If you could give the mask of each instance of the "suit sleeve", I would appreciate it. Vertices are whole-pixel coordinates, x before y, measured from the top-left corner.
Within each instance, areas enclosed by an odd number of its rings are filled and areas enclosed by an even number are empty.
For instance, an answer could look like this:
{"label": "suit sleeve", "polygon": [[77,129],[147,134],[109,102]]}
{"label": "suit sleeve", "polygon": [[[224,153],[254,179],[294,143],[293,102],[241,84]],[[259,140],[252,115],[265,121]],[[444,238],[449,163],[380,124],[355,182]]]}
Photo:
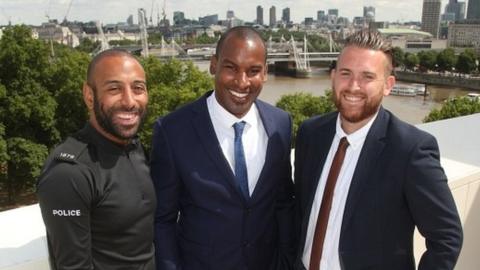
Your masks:
{"label": "suit sleeve", "polygon": [[171,150],[165,133],[162,126],[161,120],[158,120],[154,126],[151,160],[151,174],[157,197],[157,207],[155,217],[155,246],[157,270],[172,270],[181,269],[181,264],[179,257],[176,228],[179,209],[179,202],[180,180],[176,172]]}
{"label": "suit sleeve", "polygon": [[453,269],[459,255],[462,244],[463,235],[460,221],[456,207],[450,190],[447,182],[447,178],[439,162],[439,152],[436,140],[432,136],[428,135],[421,139],[416,147],[412,150],[409,167],[407,170],[406,196],[413,217],[420,233],[425,237],[427,250],[422,256],[419,262],[419,269],[423,270],[432,269],[438,270],[445,269]]}
{"label": "suit sleeve", "polygon": [[90,214],[90,210],[92,198],[92,193],[88,170],[82,170],[78,165],[67,163],[59,163],[46,172],[40,179],[37,189],[37,194],[41,210],[47,233],[50,261],[52,269],[93,269],[91,253]]}
{"label": "suit sleeve", "polygon": [[276,269],[290,269],[293,264],[294,254],[295,250],[294,245],[293,223],[294,207],[294,187],[292,179],[291,160],[290,156],[291,150],[291,133],[292,127],[291,118],[288,116],[288,129],[284,132],[288,132],[286,143],[286,151],[282,166],[277,169],[283,170],[281,174],[282,178],[280,180],[279,192],[277,196],[276,213],[279,231],[279,255],[277,261],[277,265]]}

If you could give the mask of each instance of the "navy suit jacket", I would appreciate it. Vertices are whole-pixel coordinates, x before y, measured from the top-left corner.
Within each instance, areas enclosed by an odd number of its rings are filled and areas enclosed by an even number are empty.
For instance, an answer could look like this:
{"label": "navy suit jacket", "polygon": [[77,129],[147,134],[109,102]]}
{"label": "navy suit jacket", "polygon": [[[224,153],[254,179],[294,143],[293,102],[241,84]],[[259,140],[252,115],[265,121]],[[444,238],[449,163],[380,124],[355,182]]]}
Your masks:
{"label": "navy suit jacket", "polygon": [[[413,253],[413,234],[415,225],[426,239],[427,250],[420,259],[418,269],[453,269],[459,254],[462,242],[462,228],[453,198],[447,183],[447,179],[439,161],[439,152],[437,142],[433,136],[399,120],[389,112],[381,108],[369,131],[363,146],[351,183],[344,212],[339,245],[339,256],[342,269],[350,270],[357,269],[399,269],[403,270],[416,269]],[[298,222],[296,228],[299,239],[295,264],[297,269],[305,269],[301,262],[310,212],[317,185],[336,130],[337,112],[310,119],[303,123],[298,134],[295,153],[295,179],[297,204],[296,213]]]}
{"label": "navy suit jacket", "polygon": [[291,142],[291,120],[286,112],[258,100],[256,104],[268,137],[268,143],[265,163],[250,200],[245,200],[235,182],[234,175],[222,151],[209,116],[206,99],[210,92],[198,100],[158,120],[155,124],[154,128],[151,170],[158,200],[155,222],[155,241],[157,264],[157,269],[182,269],[186,270],[205,269],[215,270],[256,269],[279,269],[293,263],[294,252],[293,241],[293,195],[294,189],[291,174],[290,156]]}

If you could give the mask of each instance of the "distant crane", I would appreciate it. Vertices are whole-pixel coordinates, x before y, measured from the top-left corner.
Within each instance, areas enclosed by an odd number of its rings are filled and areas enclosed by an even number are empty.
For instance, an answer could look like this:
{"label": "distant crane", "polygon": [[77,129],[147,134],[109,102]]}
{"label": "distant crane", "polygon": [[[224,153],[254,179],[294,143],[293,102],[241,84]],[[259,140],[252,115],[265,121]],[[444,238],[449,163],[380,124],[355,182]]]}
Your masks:
{"label": "distant crane", "polygon": [[154,7],[155,0],[152,0],[151,4],[150,17],[149,19],[150,25],[153,25],[153,21],[152,19]]}
{"label": "distant crane", "polygon": [[146,26],[147,22],[146,21],[146,13],[145,9],[141,8],[139,9],[138,10],[138,20],[140,28],[140,36],[142,47],[142,54],[143,56],[147,57],[149,56],[148,45],[148,38]]}
{"label": "distant crane", "polygon": [[67,22],[67,18],[71,9],[73,1],[74,0],[70,0],[66,13],[64,17],[63,23],[64,22],[66,23]]}
{"label": "distant crane", "polygon": [[104,34],[101,22],[100,21],[96,21],[95,23],[97,28],[98,36],[99,41],[100,39],[100,47],[98,52],[97,53],[104,51],[110,48],[109,44]]}

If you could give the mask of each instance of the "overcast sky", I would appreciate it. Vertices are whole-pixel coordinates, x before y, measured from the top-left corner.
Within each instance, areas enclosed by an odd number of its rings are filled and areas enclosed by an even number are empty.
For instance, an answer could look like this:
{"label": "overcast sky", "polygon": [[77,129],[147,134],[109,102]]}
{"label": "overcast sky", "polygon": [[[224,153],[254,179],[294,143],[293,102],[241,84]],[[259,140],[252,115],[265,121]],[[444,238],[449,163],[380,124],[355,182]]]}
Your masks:
{"label": "overcast sky", "polygon": [[[147,9],[147,17],[150,17],[153,1],[153,17],[156,22],[157,10],[161,13],[165,1],[167,18],[171,20],[174,11],[183,11],[186,18],[193,19],[207,15],[218,14],[220,19],[225,19],[227,10],[235,11],[235,16],[246,21],[253,21],[256,16],[256,7],[259,3],[264,9],[264,21],[268,21],[269,15],[269,9],[272,5],[276,6],[277,20],[281,19],[281,10],[290,6],[291,18],[294,22],[302,22],[306,16],[316,18],[316,10],[325,10],[333,8],[339,9],[339,15],[351,19],[355,16],[363,16],[363,6],[374,6],[376,10],[376,21],[393,21],[421,21],[422,0],[366,0],[362,1],[352,0],[269,0],[263,1],[243,0],[112,0],[0,0],[0,25],[6,24],[9,18],[15,24],[21,23],[38,25],[46,21],[46,15],[53,19],[63,20],[67,13],[69,3],[72,1],[71,8],[67,16],[68,20],[75,20],[84,21],[97,20],[108,23],[124,22],[130,14],[134,14],[134,21],[137,22],[137,8],[143,8]],[[447,1],[442,0],[442,12]]]}

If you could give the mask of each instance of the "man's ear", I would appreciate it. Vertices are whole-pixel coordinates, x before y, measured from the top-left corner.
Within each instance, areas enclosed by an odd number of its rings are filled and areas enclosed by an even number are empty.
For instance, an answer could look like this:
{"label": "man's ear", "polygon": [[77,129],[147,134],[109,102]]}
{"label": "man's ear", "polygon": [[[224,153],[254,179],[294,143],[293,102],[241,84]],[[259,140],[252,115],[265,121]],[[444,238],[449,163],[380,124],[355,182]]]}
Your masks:
{"label": "man's ear", "polygon": [[392,89],[396,82],[396,77],[391,75],[387,77],[385,84],[384,92],[383,94],[384,96],[388,96],[390,93]]}
{"label": "man's ear", "polygon": [[217,60],[218,62],[216,55],[212,55],[211,59],[210,60],[210,64],[209,71],[211,75],[215,75],[216,71]]}
{"label": "man's ear", "polygon": [[93,89],[89,86],[87,82],[85,82],[83,83],[83,87],[82,89],[84,102],[87,107],[89,111],[93,111],[94,96]]}
{"label": "man's ear", "polygon": [[263,82],[266,82],[268,78],[268,64],[265,64],[264,73],[264,77]]}

